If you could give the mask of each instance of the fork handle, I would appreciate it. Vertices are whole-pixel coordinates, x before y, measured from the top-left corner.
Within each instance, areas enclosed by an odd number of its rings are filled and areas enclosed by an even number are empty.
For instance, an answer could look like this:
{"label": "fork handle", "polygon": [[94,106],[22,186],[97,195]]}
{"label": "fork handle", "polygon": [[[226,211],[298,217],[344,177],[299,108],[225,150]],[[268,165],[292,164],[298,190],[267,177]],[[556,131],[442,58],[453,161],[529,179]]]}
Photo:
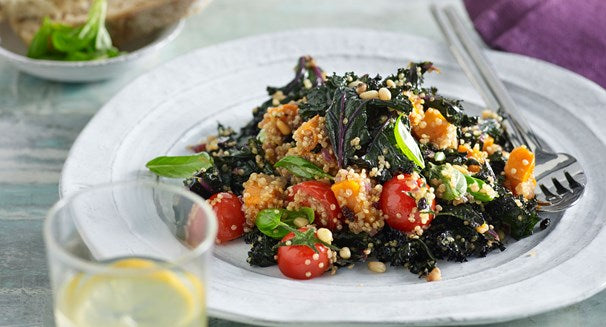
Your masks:
{"label": "fork handle", "polygon": [[467,76],[472,82],[485,101],[488,107],[496,110],[504,119],[502,123],[509,132],[510,140],[514,146],[526,145],[533,153],[541,149],[542,145],[515,104],[513,100],[494,70],[472,37],[471,31],[466,27],[454,8],[450,6],[440,9],[434,5],[432,11],[448,43],[451,50]]}

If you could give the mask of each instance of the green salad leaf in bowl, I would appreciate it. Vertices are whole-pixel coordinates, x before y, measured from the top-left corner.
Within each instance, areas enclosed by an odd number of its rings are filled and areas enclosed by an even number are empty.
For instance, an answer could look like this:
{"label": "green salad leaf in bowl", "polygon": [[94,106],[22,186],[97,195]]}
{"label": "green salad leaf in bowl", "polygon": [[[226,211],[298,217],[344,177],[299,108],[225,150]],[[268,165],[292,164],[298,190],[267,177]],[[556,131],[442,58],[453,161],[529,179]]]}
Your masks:
{"label": "green salad leaf in bowl", "polygon": [[80,26],[70,26],[55,22],[47,17],[44,20],[40,28],[34,37],[28,49],[27,56],[34,59],[41,59],[67,61],[86,61],[110,58],[118,56],[123,53],[112,45],[112,41],[109,33],[105,26],[105,22],[107,11],[107,0],[95,0],[92,5],[88,13],[88,18],[84,25]]}

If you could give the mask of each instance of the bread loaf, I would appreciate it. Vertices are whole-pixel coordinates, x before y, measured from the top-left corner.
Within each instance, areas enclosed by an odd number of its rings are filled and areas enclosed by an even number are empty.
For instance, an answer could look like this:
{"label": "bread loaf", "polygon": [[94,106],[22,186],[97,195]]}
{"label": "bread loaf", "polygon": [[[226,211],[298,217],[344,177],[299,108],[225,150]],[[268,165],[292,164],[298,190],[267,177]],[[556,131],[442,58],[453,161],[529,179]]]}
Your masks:
{"label": "bread loaf", "polygon": [[[190,14],[195,5],[200,5],[200,0],[108,0],[108,9],[106,23],[108,29],[116,46],[120,47],[134,39],[146,37]],[[3,14],[15,32],[28,45],[37,31],[43,18],[47,16],[54,20],[70,25],[76,25],[84,23],[87,18],[88,8],[93,0],[0,0],[0,16]]]}

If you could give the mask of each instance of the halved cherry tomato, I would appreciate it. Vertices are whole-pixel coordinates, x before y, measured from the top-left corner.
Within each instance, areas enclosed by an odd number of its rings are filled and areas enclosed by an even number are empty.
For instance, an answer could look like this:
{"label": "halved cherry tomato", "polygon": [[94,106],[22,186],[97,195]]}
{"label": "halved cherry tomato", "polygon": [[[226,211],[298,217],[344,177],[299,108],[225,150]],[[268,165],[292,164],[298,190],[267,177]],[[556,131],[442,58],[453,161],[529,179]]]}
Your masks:
{"label": "halved cherry tomato", "polygon": [[242,202],[237,196],[229,192],[221,192],[210,197],[209,201],[217,217],[218,225],[217,241],[222,242],[229,241],[237,238],[243,235],[243,230],[245,222],[245,217],[242,208]]}
{"label": "halved cherry tomato", "polygon": [[[277,260],[280,271],[286,276],[295,279],[309,279],[320,276],[329,268],[328,249],[320,243],[315,243],[315,247],[318,252],[305,245],[300,245],[280,246],[278,249]],[[291,232],[282,239],[282,243],[294,238],[294,233]],[[304,232],[308,228],[300,228],[299,231]]]}
{"label": "halved cherry tomato", "polygon": [[289,202],[297,201],[302,206],[311,207],[315,213],[314,222],[320,227],[324,227],[334,231],[341,223],[342,217],[340,207],[336,198],[329,184],[317,181],[306,181],[292,186],[287,197]]}
{"label": "halved cherry tomato", "polygon": [[[431,200],[431,204],[427,203],[427,198],[423,197],[419,199],[415,199],[411,194],[423,187],[430,189],[423,177],[416,178],[409,174],[402,174],[400,178],[397,176],[386,182],[383,187],[380,199],[380,203],[381,209],[386,216],[386,221],[389,226],[395,229],[405,232],[412,232],[417,226],[424,228],[428,226],[433,218],[433,214],[430,214],[423,219],[420,214],[420,211],[428,210],[435,211],[435,199]],[[425,201],[425,204],[418,205],[420,201]],[[411,214],[414,209],[416,211],[411,218]]]}

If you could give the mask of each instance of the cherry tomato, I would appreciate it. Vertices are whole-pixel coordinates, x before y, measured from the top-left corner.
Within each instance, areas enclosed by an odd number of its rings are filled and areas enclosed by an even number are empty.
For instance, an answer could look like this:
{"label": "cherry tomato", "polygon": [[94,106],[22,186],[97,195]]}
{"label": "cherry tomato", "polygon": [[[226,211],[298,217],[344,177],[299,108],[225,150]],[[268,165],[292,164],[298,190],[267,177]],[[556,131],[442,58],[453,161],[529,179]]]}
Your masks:
{"label": "cherry tomato", "polygon": [[[402,174],[400,178],[397,176],[388,181],[384,184],[380,198],[380,203],[381,209],[386,216],[386,221],[389,226],[395,229],[405,232],[412,232],[417,226],[424,228],[428,226],[433,218],[433,213],[422,219],[418,207],[421,207],[421,211],[431,209],[431,211],[435,211],[435,199],[431,199],[431,204],[427,203],[428,199],[424,196],[417,200],[409,194],[417,192],[423,187],[429,189],[429,187],[423,177],[415,177],[410,174]],[[416,211],[411,219],[410,217],[413,210]],[[424,204],[418,205],[422,201],[426,203]]]}
{"label": "cherry tomato", "polygon": [[297,201],[300,205],[312,208],[315,213],[314,222],[320,227],[324,227],[334,231],[341,223],[342,217],[340,207],[334,194],[331,189],[329,184],[317,181],[305,181],[291,187],[288,198],[289,202]]}
{"label": "cherry tomato", "polygon": [[237,238],[243,235],[243,230],[245,222],[245,217],[242,208],[242,202],[237,196],[229,192],[221,192],[210,197],[209,201],[217,217],[218,223],[217,241],[222,242],[229,241]]}
{"label": "cherry tomato", "polygon": [[[295,279],[309,279],[320,276],[329,268],[329,259],[327,253],[328,249],[320,243],[316,243],[315,247],[319,253],[317,253],[309,247],[305,245],[300,245],[282,246],[278,248],[277,260],[279,269],[286,276]],[[281,241],[285,242],[294,237],[294,233],[288,233]],[[298,230],[302,232],[307,228],[302,228]]]}

